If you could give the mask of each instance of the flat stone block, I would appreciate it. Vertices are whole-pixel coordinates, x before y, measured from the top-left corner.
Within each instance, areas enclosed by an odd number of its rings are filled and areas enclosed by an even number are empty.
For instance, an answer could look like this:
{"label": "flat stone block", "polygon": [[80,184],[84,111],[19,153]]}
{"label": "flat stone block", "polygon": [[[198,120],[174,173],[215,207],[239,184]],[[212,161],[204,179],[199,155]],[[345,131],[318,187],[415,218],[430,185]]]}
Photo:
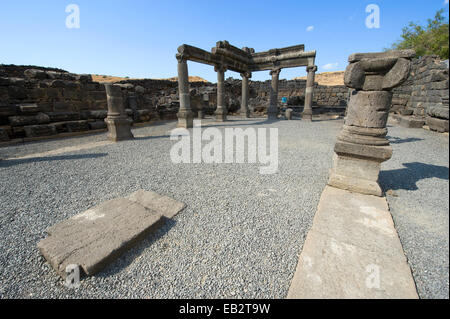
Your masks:
{"label": "flat stone block", "polygon": [[411,116],[396,115],[395,118],[399,125],[406,128],[421,128],[425,125],[425,121],[423,118],[419,118]]}
{"label": "flat stone block", "polygon": [[418,297],[412,275],[388,209],[386,199],[367,195],[357,194],[327,186],[323,192],[313,224],[305,242],[294,277],[289,290],[288,298],[299,299],[313,299],[320,298],[331,299],[348,298],[371,299],[393,299],[406,298],[417,299]]}
{"label": "flat stone block", "polygon": [[441,133],[448,132],[449,132],[449,120],[447,120],[435,118],[428,116],[426,119],[426,124],[428,125],[431,130],[436,131]]}
{"label": "flat stone block", "polygon": [[38,247],[43,256],[47,259],[53,268],[64,278],[66,267],[71,264],[79,265],[86,275],[92,275],[98,272],[110,262],[119,256],[139,240],[158,227],[162,221],[162,214],[158,212],[144,207],[138,203],[125,198],[118,198],[106,202],[53,226],[46,231],[50,236],[38,242]]}
{"label": "flat stone block", "polygon": [[128,197],[129,200],[136,202],[148,209],[156,211],[162,215],[167,218],[172,218],[185,208],[187,206],[183,203],[175,200],[169,197],[161,195],[151,191],[139,190]]}

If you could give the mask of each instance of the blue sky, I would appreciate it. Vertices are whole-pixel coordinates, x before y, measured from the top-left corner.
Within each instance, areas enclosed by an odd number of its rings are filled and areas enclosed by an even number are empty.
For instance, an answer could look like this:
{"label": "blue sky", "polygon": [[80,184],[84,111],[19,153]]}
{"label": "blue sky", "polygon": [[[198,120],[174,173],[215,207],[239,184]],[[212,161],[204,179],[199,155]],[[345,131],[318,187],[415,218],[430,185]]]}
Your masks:
{"label": "blue sky", "polygon": [[[174,0],[75,0],[7,1],[0,2],[0,64],[14,64],[58,67],[76,73],[87,73],[146,78],[163,78],[176,76],[176,62],[175,55],[178,46],[184,43],[200,47],[209,51],[218,40],[226,40],[238,47],[248,46],[260,51],[304,43],[307,50],[317,50],[316,64],[321,72],[345,69],[350,53],[380,51],[399,38],[402,28],[410,21],[425,23],[428,18],[432,18],[437,10],[445,7],[448,16],[448,0],[348,0],[344,1],[308,0],[271,1],[259,0],[238,1],[192,0],[188,1]],[[380,29],[370,29],[365,26],[366,6],[373,3],[380,7]],[[66,29],[66,6],[73,3],[80,7],[80,29]],[[200,76],[212,82],[216,82],[216,75],[212,67],[190,62],[189,74]],[[284,69],[279,77],[289,79],[306,74],[304,68]],[[268,72],[258,72],[252,78],[256,80],[266,80],[270,78]],[[240,77],[237,73],[227,71],[226,76]]]}

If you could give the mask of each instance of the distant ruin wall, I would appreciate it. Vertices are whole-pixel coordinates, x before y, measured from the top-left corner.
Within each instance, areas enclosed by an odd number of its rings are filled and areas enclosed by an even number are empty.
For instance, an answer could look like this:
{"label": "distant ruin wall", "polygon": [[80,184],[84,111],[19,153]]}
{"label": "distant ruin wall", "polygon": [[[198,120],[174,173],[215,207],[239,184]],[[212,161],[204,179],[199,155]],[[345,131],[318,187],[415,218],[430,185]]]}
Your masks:
{"label": "distant ruin wall", "polygon": [[[102,84],[92,81],[92,76],[74,74],[58,69],[23,66],[0,65],[0,142],[18,138],[48,136],[56,135],[60,133],[86,131],[107,128],[104,120],[107,115],[107,105],[105,88]],[[165,97],[170,96],[177,97],[176,83],[168,81],[150,81],[144,81],[144,86],[128,83],[117,84],[122,87],[128,114],[136,122],[143,122],[162,119],[171,119],[176,117],[177,106],[164,105]]]}
{"label": "distant ruin wall", "polygon": [[436,56],[426,56],[413,60],[410,76],[404,84],[394,90],[391,112],[407,116],[412,116],[425,119],[431,129],[441,131],[448,131],[449,109],[449,69],[448,64],[440,59]]}

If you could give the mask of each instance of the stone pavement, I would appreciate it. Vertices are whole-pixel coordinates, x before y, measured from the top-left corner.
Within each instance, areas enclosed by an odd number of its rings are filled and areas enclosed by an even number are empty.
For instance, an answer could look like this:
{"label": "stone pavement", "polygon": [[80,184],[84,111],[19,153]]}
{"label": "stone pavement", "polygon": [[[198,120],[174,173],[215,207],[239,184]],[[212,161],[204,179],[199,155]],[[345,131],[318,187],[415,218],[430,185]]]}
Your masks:
{"label": "stone pavement", "polygon": [[326,186],[319,203],[318,210],[314,218],[313,225],[307,236],[292,283],[289,290],[288,298],[314,298],[362,298],[366,299],[381,298],[418,298],[413,278],[390,214],[386,199],[374,196],[354,193],[332,187]]}

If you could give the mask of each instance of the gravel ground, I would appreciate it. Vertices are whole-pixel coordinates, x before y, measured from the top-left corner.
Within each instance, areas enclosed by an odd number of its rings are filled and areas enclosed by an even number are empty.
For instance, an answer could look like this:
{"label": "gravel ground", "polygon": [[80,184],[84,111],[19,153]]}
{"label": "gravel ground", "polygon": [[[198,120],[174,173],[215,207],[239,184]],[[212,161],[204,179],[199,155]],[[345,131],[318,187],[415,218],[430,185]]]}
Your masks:
{"label": "gravel ground", "polygon": [[[104,140],[105,134],[27,144],[23,146],[0,148],[1,157],[17,157],[79,144],[80,149],[62,154],[0,162],[1,211],[0,220],[0,298],[40,298],[45,297],[74,298],[285,298],[297,261],[331,166],[333,145],[343,121],[318,121],[311,123],[296,121],[265,122],[255,119],[230,121],[226,126],[251,127],[279,127],[279,173],[274,175],[259,175],[259,164],[173,164],[168,154],[174,142],[169,140],[168,131],[176,126],[174,122],[134,130],[136,140],[82,149],[87,145]],[[422,297],[448,296],[448,152],[448,136],[420,130],[409,130],[396,127],[389,129],[394,141],[394,158],[386,164],[381,179],[383,187],[394,190],[399,197],[388,197],[398,230]],[[184,202],[188,205],[186,209],[156,233],[145,240],[97,275],[83,279],[80,289],[67,289],[36,249],[37,242],[45,236],[45,228],[109,199],[128,195],[139,189],[152,190]],[[415,162],[426,163],[421,170],[414,166],[406,171],[404,165]],[[437,170],[429,165],[441,166]],[[413,135],[415,140],[405,140]]]}
{"label": "gravel ground", "polygon": [[389,127],[389,133],[394,152],[392,159],[384,163],[380,175],[380,184],[385,191],[392,190],[394,196],[387,194],[388,201],[395,225],[413,273],[420,298],[449,298],[449,136],[420,129],[410,129],[398,127]]}
{"label": "gravel ground", "polygon": [[[334,139],[342,124],[338,121],[307,123],[299,121],[267,123],[257,119],[250,121],[237,121],[226,124],[242,127],[279,127],[279,173],[275,175],[259,175],[260,164],[173,164],[168,156],[173,143],[167,136],[169,129],[174,128],[176,123],[137,129],[133,132],[140,137],[135,140],[52,156],[0,162],[1,198],[2,215],[0,221],[1,250],[0,255],[0,297],[58,297],[189,298],[285,298],[306,234],[310,227],[331,164]],[[79,289],[68,289],[39,254],[36,245],[49,226],[112,198],[128,195],[139,189],[146,189],[170,196],[187,204],[187,208],[155,235],[145,240],[96,276],[84,279]],[[73,139],[81,146],[106,137],[96,134],[91,141],[89,137],[35,143],[27,148],[42,152],[57,147],[68,147]],[[6,148],[10,158],[26,154],[19,148]]]}

